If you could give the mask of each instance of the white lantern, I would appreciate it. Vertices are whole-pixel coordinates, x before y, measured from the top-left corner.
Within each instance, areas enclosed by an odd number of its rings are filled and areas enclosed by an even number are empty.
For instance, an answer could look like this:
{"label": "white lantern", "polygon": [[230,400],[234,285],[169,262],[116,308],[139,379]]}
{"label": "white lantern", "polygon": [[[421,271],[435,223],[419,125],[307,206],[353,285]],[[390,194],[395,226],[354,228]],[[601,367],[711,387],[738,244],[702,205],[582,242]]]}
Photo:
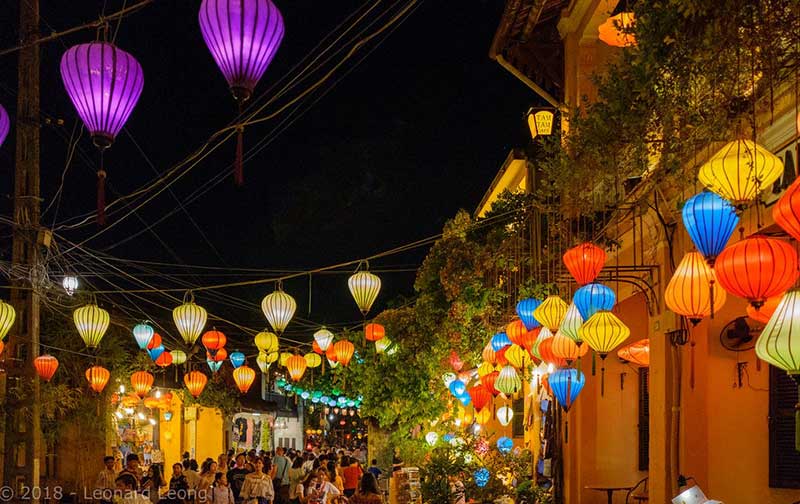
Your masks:
{"label": "white lantern", "polygon": [[358,271],[348,279],[348,287],[356,303],[362,314],[366,315],[377,297],[381,287],[381,281],[379,277],[367,271]]}
{"label": "white lantern", "polygon": [[324,327],[314,333],[313,337],[320,349],[324,352],[328,350],[334,339],[334,334],[330,331]]}
{"label": "white lantern", "polygon": [[513,410],[507,406],[503,406],[498,408],[496,414],[497,419],[502,426],[506,426],[510,423],[514,416]]}
{"label": "white lantern", "polygon": [[294,315],[297,306],[293,297],[279,289],[263,298],[261,306],[263,313],[275,332],[279,334],[283,332]]}
{"label": "white lantern", "polygon": [[67,294],[70,296],[72,296],[79,286],[78,278],[74,276],[68,275],[63,278],[62,282],[62,286]]}
{"label": "white lantern", "polygon": [[437,442],[439,437],[437,433],[432,431],[427,433],[425,437],[426,441],[430,446],[434,446]]}

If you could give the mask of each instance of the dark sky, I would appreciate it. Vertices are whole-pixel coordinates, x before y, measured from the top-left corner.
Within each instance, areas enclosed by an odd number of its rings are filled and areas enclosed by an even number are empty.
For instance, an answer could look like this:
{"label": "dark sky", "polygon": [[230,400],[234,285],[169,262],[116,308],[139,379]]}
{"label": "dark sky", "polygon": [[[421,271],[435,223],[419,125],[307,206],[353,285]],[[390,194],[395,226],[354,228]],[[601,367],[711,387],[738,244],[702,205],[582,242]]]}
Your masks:
{"label": "dark sky", "polygon": [[[170,211],[232,163],[235,145],[231,141],[134,215],[86,245],[119,257],[216,266],[276,269],[307,269],[366,256],[441,232],[442,224],[461,207],[473,211],[509,150],[526,140],[522,114],[536,99],[533,93],[488,57],[488,49],[504,4],[502,0],[426,1],[364,61],[245,166],[245,187],[237,188],[230,177],[147,232],[135,234]],[[137,188],[197,148],[213,132],[235,117],[235,106],[223,78],[204,45],[197,22],[198,1],[160,0],[123,20],[115,43],[135,56],[145,69],[145,89],[126,127],[106,156],[110,201]],[[42,111],[48,117],[64,119],[63,127],[45,126],[42,131],[42,192],[45,206],[50,203],[65,165],[67,144],[76,117],[58,75],[58,62],[66,47],[94,39],[94,30],[86,30],[42,46]],[[255,91],[262,94],[363,1],[277,0],[287,31],[278,55]],[[314,276],[311,317],[307,313],[307,278],[286,283],[285,289],[297,297],[303,317],[328,323],[358,320],[343,275]],[[56,222],[93,210],[97,154],[85,133],[66,176]],[[96,18],[104,2],[76,2],[42,2],[43,33],[64,29]],[[16,88],[16,56],[0,56],[0,101],[14,116]],[[381,302],[412,293],[413,273],[386,273]],[[217,299],[205,299],[207,306],[254,327],[264,323],[261,313],[217,305]],[[0,48],[16,45],[16,2],[9,0],[0,35]],[[0,151],[4,195],[12,191],[13,131]],[[372,268],[418,265],[426,249],[373,262]],[[270,122],[246,129],[245,148],[252,147],[278,123]],[[256,304],[272,285],[229,292]],[[80,241],[98,230],[94,224],[61,232],[69,240]],[[239,277],[213,277],[206,271],[185,281],[214,283]],[[106,0],[106,13],[120,9],[123,0]],[[214,247],[214,251],[187,217],[187,211]],[[146,277],[158,285],[175,285],[162,278]],[[52,208],[43,219],[50,226],[55,216]],[[2,212],[10,216],[9,200],[4,198]],[[80,262],[81,254],[75,253],[66,261]],[[152,316],[168,315],[151,306]],[[158,270],[185,273],[181,268]],[[8,260],[9,245],[2,250]]]}

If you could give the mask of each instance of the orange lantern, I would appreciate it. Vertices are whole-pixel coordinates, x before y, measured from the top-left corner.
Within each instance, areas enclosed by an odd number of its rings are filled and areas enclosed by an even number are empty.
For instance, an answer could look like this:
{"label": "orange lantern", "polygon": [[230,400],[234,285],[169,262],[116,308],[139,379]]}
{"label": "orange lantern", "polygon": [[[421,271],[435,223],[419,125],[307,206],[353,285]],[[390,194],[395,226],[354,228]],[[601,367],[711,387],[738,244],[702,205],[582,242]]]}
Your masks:
{"label": "orange lantern", "polygon": [[495,387],[495,383],[499,375],[498,370],[480,377],[481,382],[492,395],[496,396],[500,393]]}
{"label": "orange lantern", "polygon": [[101,393],[104,389],[110,378],[110,372],[102,366],[94,366],[87,369],[85,373],[85,377],[89,384],[91,389],[97,393]]}
{"label": "orange lantern", "polygon": [[497,351],[495,351],[495,356],[496,364],[500,366],[504,366],[508,364],[508,360],[505,356],[506,351],[510,348],[510,344],[509,346],[504,347]]}
{"label": "orange lantern", "polygon": [[233,371],[233,378],[242,394],[246,394],[254,382],[256,374],[253,369],[246,365],[242,365]]}
{"label": "orange lantern", "polygon": [[202,343],[209,353],[213,356],[218,351],[224,347],[227,341],[226,336],[220,331],[214,330],[205,332],[202,337]]}
{"label": "orange lantern", "polygon": [[142,400],[136,395],[131,393],[124,396],[121,400],[123,407],[128,407],[128,408],[136,406]]}
{"label": "orange lantern", "polygon": [[144,406],[149,409],[155,409],[159,407],[160,403],[160,399],[155,397],[146,397],[143,402]]}
{"label": "orange lantern", "polygon": [[470,397],[473,405],[476,411],[480,411],[493,400],[493,396],[490,390],[485,385],[481,384],[470,388],[468,391]]}
{"label": "orange lantern", "polygon": [[207,358],[215,362],[223,362],[228,356],[227,350],[224,348],[220,348],[215,354],[211,354],[207,351]]}
{"label": "orange lantern", "polygon": [[538,349],[543,361],[550,363],[558,367],[563,367],[568,365],[567,360],[561,357],[556,356],[553,350],[553,341],[556,337],[552,337],[541,341]]}
{"label": "orange lantern", "polygon": [[482,359],[486,362],[492,364],[496,364],[496,354],[490,342],[484,348],[482,352]]}
{"label": "orange lantern", "polygon": [[650,343],[649,339],[644,339],[628,345],[619,349],[617,353],[620,359],[627,361],[642,367],[649,367],[650,358]]}
{"label": "orange lantern", "polygon": [[570,249],[563,255],[563,262],[570,273],[575,279],[579,285],[584,285],[593,281],[599,274],[606,260],[606,254],[603,249],[591,243],[587,242]]}
{"label": "orange lantern", "polygon": [[542,328],[538,327],[530,331],[528,331],[520,338],[521,344],[527,351],[531,352],[534,345],[537,339]]}
{"label": "orange lantern", "polygon": [[350,342],[346,340],[341,340],[333,345],[336,357],[336,361],[345,366],[348,365],[354,353],[355,349],[354,345]]}
{"label": "orange lantern", "polygon": [[375,323],[370,323],[365,326],[365,337],[367,341],[375,342],[384,338],[385,336],[385,329],[383,325]]}
{"label": "orange lantern", "polygon": [[798,263],[797,254],[792,246],[784,241],[759,235],[755,236],[740,241],[724,249],[719,255],[715,263],[717,279],[722,287],[729,292],[748,300],[757,311],[768,298],[775,296],[788,290],[798,278]]}
{"label": "orange lantern", "polygon": [[711,301],[715,275],[714,270],[710,268],[702,255],[698,252],[689,252],[683,258],[676,269],[666,288],[664,296],[667,307],[675,313],[685,317],[694,325],[710,314],[719,310],[726,301],[726,293],[721,289],[713,289],[713,308]]}
{"label": "orange lantern", "polygon": [[58,359],[51,355],[43,355],[34,359],[34,366],[39,376],[46,382],[50,381],[55,373],[59,365]]}
{"label": "orange lantern", "polygon": [[315,353],[320,354],[320,355],[325,353],[320,347],[315,339],[313,342],[312,340],[312,349]]}
{"label": "orange lantern", "polygon": [[513,321],[507,325],[505,330],[506,334],[511,342],[520,346],[525,346],[523,340],[525,335],[528,331],[524,324],[521,320],[517,319],[518,320]]}
{"label": "orange lantern", "polygon": [[293,381],[299,381],[302,377],[307,367],[307,363],[304,357],[299,355],[292,355],[287,359],[286,363],[286,367],[289,374]]}
{"label": "orange lantern", "polygon": [[173,355],[169,352],[166,351],[161,353],[157,359],[156,358],[155,364],[159,366],[164,368],[172,364],[173,360]]}
{"label": "orange lantern", "polygon": [[196,398],[201,394],[206,385],[208,380],[205,374],[199,371],[192,371],[184,375],[184,382],[191,395]]}
{"label": "orange lantern", "polygon": [[780,302],[783,298],[783,294],[774,296],[767,299],[764,304],[758,311],[751,305],[746,306],[746,312],[747,316],[756,321],[766,324],[775,312]]}
{"label": "orange lantern", "polygon": [[154,376],[150,373],[146,371],[137,371],[132,374],[130,378],[134,393],[140,398],[142,398],[148,394],[154,382]]}
{"label": "orange lantern", "polygon": [[588,345],[577,345],[574,340],[558,332],[553,338],[547,340],[551,340],[550,347],[552,353],[556,358],[560,358],[565,360],[567,364],[571,364],[572,362],[585,355],[588,351]]}
{"label": "orange lantern", "polygon": [[1,339],[0,342],[0,355],[2,355],[4,348],[4,344]]}
{"label": "orange lantern", "polygon": [[[796,240],[800,241],[800,179],[796,179],[786,190],[784,194],[773,207],[772,214],[775,222]],[[800,126],[800,119],[798,119],[798,126]]]}
{"label": "orange lantern", "polygon": [[146,347],[147,350],[152,350],[162,345],[162,339],[160,335],[158,333],[154,333],[152,337]]}
{"label": "orange lantern", "polygon": [[329,361],[338,363],[337,358],[336,351],[334,347],[334,345],[330,345],[326,351],[325,352],[326,357]]}

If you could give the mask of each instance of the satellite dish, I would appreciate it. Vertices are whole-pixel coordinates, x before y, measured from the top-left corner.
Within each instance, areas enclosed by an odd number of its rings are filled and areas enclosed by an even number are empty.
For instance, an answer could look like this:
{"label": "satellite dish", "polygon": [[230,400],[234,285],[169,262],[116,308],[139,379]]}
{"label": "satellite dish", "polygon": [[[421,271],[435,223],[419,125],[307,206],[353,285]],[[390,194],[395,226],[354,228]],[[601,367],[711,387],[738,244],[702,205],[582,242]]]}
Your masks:
{"label": "satellite dish", "polygon": [[722,330],[720,334],[720,342],[723,348],[734,352],[746,351],[754,348],[756,339],[763,327],[753,320],[743,316],[735,319],[728,323]]}

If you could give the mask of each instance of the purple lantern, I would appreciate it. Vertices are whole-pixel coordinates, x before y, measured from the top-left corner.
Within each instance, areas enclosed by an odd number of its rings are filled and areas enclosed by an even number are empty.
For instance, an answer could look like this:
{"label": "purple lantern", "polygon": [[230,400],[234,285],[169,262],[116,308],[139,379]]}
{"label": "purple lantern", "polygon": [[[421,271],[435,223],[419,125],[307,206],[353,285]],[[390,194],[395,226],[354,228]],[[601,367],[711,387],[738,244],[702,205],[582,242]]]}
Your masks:
{"label": "purple lantern", "polygon": [[[63,82],[70,98],[80,117],[89,131],[94,143],[101,151],[110,146],[130,115],[141,94],[143,86],[143,70],[134,57],[110,43],[104,42],[92,42],[71,47],[62,57],[60,67]],[[104,188],[105,172],[101,163],[98,173],[98,222],[102,224],[105,220],[104,209],[105,205]]]}
{"label": "purple lantern", "polygon": [[[199,23],[204,40],[218,66],[224,75],[239,106],[251,96],[254,89],[275,55],[284,35],[284,25],[281,13],[271,0],[203,0],[199,12]],[[238,185],[243,183],[242,162],[242,131],[240,127],[238,135],[235,169],[235,180]]]}
{"label": "purple lantern", "polygon": [[9,117],[6,111],[2,105],[0,105],[0,147],[3,143],[8,134],[10,129],[10,122]]}

